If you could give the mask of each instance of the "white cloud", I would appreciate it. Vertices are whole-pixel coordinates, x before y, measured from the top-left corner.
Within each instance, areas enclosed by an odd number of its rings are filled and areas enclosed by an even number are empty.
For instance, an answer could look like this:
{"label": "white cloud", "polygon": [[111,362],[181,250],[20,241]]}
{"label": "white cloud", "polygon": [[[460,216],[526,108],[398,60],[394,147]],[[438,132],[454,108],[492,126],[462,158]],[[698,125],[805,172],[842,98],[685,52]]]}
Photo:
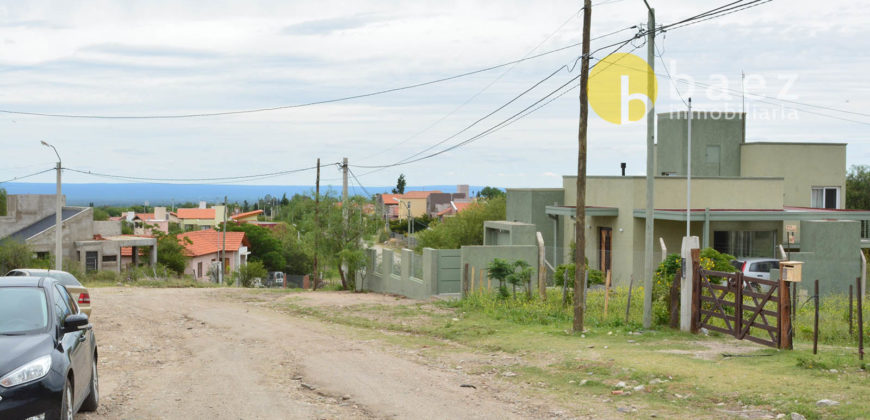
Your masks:
{"label": "white cloud", "polygon": [[[141,2],[0,2],[0,17],[4,46],[0,51],[0,108],[26,111],[108,115],[188,113],[268,107],[309,102],[422,82],[519,58],[532,49],[579,9],[576,1],[439,2],[307,1],[215,2],[204,8],[200,1],[163,1]],[[2,156],[16,164],[0,168],[0,179],[23,174],[21,166],[35,167],[54,158],[38,144],[43,138],[57,145],[67,166],[135,176],[207,177],[256,173],[310,166],[318,156],[326,163],[349,157],[352,165],[396,162],[456,133],[578,55],[573,50],[519,64],[497,81],[504,69],[413,90],[313,107],[225,117],[176,120],[98,120],[54,119],[0,114]],[[696,80],[710,84],[715,74],[726,75],[736,90],[741,70],[769,80],[765,94],[776,95],[780,74],[793,73],[799,76],[791,92],[804,102],[854,110],[868,109],[864,75],[869,58],[859,53],[870,46],[867,7],[842,0],[819,3],[806,0],[772,3],[723,18],[671,31],[659,40],[666,62]],[[425,161],[361,176],[366,185],[391,185],[401,171],[413,185],[456,183],[510,187],[559,186],[561,174],[576,172],[578,99],[576,90],[533,115],[465,147]],[[863,162],[870,153],[864,126],[801,112],[799,121],[749,120],[746,131],[750,139],[849,142],[849,164]],[[589,129],[589,174],[619,174],[619,162],[627,162],[629,175],[645,172],[645,124],[614,126],[592,115]],[[593,14],[593,35],[646,21],[643,4],[619,2],[598,6]],[[563,73],[511,106],[432,151],[460,142],[498,123],[573,76]],[[690,0],[656,1],[659,23],[672,22],[715,6]],[[543,51],[579,41],[580,21],[575,17],[537,51]],[[706,100],[700,87],[694,100],[699,109],[717,109],[740,104],[738,96],[727,102]],[[682,107],[680,100],[667,94],[670,84],[661,77],[659,111]],[[313,172],[260,181],[264,183],[311,184]],[[71,182],[96,182],[102,180],[70,173]],[[632,33],[628,31],[596,42],[599,47]],[[51,182],[51,174],[35,180]]]}

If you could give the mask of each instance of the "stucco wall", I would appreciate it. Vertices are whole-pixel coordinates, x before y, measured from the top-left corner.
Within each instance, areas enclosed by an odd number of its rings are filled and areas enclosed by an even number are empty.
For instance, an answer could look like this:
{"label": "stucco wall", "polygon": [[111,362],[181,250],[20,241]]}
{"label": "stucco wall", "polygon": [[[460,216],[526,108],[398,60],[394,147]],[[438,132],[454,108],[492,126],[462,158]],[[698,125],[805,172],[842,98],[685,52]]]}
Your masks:
{"label": "stucco wall", "polygon": [[[695,111],[693,115],[692,126],[692,176],[720,176],[735,177],[741,174],[740,146],[745,140],[745,121],[741,113],[716,113]],[[661,175],[664,171],[684,176],[687,172],[686,156],[688,137],[687,112],[658,114],[656,157],[657,168],[655,175]],[[708,161],[708,146],[718,146],[719,154],[715,164]]]}
{"label": "stucco wall", "polygon": [[769,143],[745,143],[741,149],[741,166],[742,176],[752,177],[767,176],[784,177],[783,203],[787,206],[809,207],[811,203],[811,187],[840,187],[839,208],[845,208],[846,148],[846,144]]}
{"label": "stucco wall", "polygon": [[[74,242],[82,240],[92,240],[94,235],[93,212],[93,208],[85,208],[84,210],[62,222],[62,245],[64,258],[75,258]],[[27,242],[31,247],[34,252],[48,252],[53,254],[55,250],[55,227],[53,224],[51,227],[27,240]]]}
{"label": "stucco wall", "polygon": [[562,205],[564,200],[564,192],[562,188],[541,188],[537,189],[506,189],[506,220],[534,224],[541,233],[545,243],[549,247],[553,242],[554,237],[553,228],[553,220],[545,212],[545,206]]}
{"label": "stucco wall", "polygon": [[804,262],[802,280],[798,287],[812,294],[815,279],[820,280],[820,293],[824,295],[837,293],[842,294],[848,293],[849,285],[854,285],[856,277],[860,277],[860,248],[859,221],[801,221],[800,228],[802,233],[801,252],[792,252],[790,256],[792,260]]}
{"label": "stucco wall", "polygon": [[[5,237],[38,221],[46,217],[55,213],[56,205],[56,195],[18,194],[7,196],[7,216],[0,216],[0,238]],[[65,196],[62,196],[62,204],[65,204]]]}
{"label": "stucco wall", "polygon": [[[476,290],[481,284],[481,279],[484,285],[492,285],[493,288],[497,287],[497,281],[493,279],[491,283],[486,281],[488,278],[487,271],[487,267],[490,262],[496,258],[504,259],[510,262],[517,260],[524,260],[532,266],[533,271],[532,276],[533,288],[535,287],[537,276],[537,260],[538,246],[463,246],[461,249],[461,266],[464,271],[467,263],[469,283],[472,279]],[[465,280],[465,276],[463,276],[463,283]]]}

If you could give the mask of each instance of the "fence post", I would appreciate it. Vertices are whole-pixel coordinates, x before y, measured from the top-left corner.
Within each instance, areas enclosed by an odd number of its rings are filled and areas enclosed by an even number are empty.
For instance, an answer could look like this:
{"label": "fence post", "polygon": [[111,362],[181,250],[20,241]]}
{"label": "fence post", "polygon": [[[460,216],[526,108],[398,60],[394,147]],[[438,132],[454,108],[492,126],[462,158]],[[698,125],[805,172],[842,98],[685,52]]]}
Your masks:
{"label": "fence post", "polygon": [[792,320],[791,316],[792,308],[792,301],[790,297],[790,282],[785,282],[780,275],[779,282],[779,313],[778,317],[779,331],[779,349],[792,349],[793,344],[791,331],[792,327]]}
{"label": "fence post", "polygon": [[813,298],[814,302],[814,321],[813,344],[813,354],[817,354],[818,338],[819,307],[819,281],[817,278],[814,283],[814,294]]}
{"label": "fence post", "polygon": [[849,331],[850,337],[853,336],[853,285],[850,285],[849,288]]}
{"label": "fence post", "polygon": [[[857,297],[857,315],[858,331],[859,339],[858,339],[859,360],[863,360],[864,353],[863,340],[864,331],[863,328],[863,308],[862,308],[864,297],[863,293],[859,293]],[[860,292],[861,288],[861,279],[856,277],[856,287]]]}
{"label": "fence post", "polygon": [[692,290],[691,315],[690,331],[693,333],[698,333],[700,327],[701,291],[700,258],[700,250],[696,248],[691,250],[691,255],[693,271]]}
{"label": "fence post", "polygon": [[669,327],[675,329],[679,329],[680,300],[680,284],[682,277],[682,273],[680,269],[677,269],[670,291],[669,302],[670,316]]}
{"label": "fence post", "polygon": [[469,264],[465,263],[462,275],[462,291],[463,297],[467,296],[469,289],[468,274]]}
{"label": "fence post", "polygon": [[[735,338],[740,339],[744,339],[743,320],[743,290],[744,276],[742,271],[738,271],[736,278],[735,307]],[[759,305],[764,306],[764,302]]]}

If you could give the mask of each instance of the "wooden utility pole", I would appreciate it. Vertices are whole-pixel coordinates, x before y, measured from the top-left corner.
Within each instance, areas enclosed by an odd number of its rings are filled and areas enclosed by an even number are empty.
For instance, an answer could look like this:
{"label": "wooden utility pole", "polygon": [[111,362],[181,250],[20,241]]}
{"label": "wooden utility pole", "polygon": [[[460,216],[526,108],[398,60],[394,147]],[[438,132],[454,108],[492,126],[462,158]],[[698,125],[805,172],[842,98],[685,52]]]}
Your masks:
{"label": "wooden utility pole", "polygon": [[312,285],[312,290],[317,290],[318,272],[318,251],[320,231],[319,220],[319,194],[320,172],[320,160],[318,157],[317,162],[316,179],[315,202],[315,214],[314,219],[315,225],[313,268],[314,274],[313,272],[314,277]]}
{"label": "wooden utility pole", "polygon": [[585,212],[586,194],[586,166],[588,111],[588,89],[590,38],[591,12],[591,0],[584,0],[584,6],[582,52],[580,83],[580,118],[578,134],[579,149],[578,154],[578,170],[576,186],[575,229],[575,267],[574,290],[574,309],[573,332],[580,332],[584,331],[584,322],[586,287],[584,280],[586,272],[584,255],[586,244],[585,232],[586,222]]}
{"label": "wooden utility pole", "polygon": [[655,84],[655,76],[654,72],[655,66],[655,10],[645,1],[648,11],[648,38],[647,42],[648,52],[647,63],[651,69],[647,79],[647,95],[649,95],[649,108],[647,112],[647,156],[645,229],[644,238],[644,269],[643,273],[644,295],[643,328],[651,328],[652,317],[653,273],[654,269],[653,254],[654,230],[654,188],[655,180],[654,147],[654,137],[655,113],[653,93],[653,88]]}

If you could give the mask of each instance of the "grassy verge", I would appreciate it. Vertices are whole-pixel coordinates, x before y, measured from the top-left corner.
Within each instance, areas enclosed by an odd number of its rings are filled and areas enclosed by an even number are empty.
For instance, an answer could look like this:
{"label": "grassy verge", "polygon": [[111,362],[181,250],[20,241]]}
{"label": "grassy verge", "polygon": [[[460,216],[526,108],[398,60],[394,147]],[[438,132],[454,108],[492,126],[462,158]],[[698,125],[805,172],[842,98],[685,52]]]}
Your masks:
{"label": "grassy verge", "polygon": [[[586,334],[571,335],[571,308],[563,308],[557,291],[545,302],[518,297],[502,300],[488,294],[475,294],[457,301],[329,306],[306,305],[303,297],[279,300],[274,304],[288,312],[352,327],[361,334],[422,351],[430,358],[447,361],[462,357],[463,370],[474,375],[492,375],[516,383],[532,394],[543,393],[567,406],[583,412],[582,397],[606,404],[614,404],[644,416],[655,414],[659,417],[756,417],[797,412],[809,418],[858,418],[870,411],[865,394],[870,378],[851,347],[845,347],[835,338],[821,347],[819,355],[812,355],[810,346],[799,334],[795,351],[778,351],[720,335],[696,336],[664,329],[641,330],[642,290],[634,291],[628,322],[625,318],[627,292],[619,289],[609,297],[607,317],[603,315],[604,299],[602,291],[591,291],[587,304]],[[816,406],[819,399],[831,399],[841,403],[832,407]]]}

